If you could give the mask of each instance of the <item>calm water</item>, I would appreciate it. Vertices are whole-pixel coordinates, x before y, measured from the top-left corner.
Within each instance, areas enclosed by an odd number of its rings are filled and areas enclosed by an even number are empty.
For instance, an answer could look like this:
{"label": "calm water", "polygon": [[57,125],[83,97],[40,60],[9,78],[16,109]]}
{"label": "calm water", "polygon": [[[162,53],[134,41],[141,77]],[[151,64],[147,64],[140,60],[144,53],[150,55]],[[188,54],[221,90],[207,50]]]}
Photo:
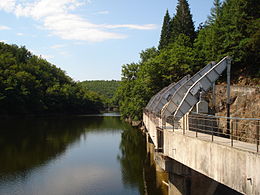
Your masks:
{"label": "calm water", "polygon": [[125,195],[144,194],[145,192],[149,194],[162,194],[161,189],[156,186],[156,181],[153,180],[155,172],[148,162],[146,152],[145,139],[140,132],[121,121],[117,114],[106,114],[97,116],[58,117],[44,118],[31,118],[0,120],[0,195],[86,195],[98,194]]}

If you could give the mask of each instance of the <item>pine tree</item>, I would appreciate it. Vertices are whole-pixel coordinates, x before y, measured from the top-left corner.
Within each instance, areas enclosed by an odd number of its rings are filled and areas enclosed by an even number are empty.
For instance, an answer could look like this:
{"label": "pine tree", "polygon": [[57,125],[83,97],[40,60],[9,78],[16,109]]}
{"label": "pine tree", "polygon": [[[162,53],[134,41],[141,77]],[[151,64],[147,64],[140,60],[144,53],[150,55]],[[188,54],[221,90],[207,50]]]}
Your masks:
{"label": "pine tree", "polygon": [[164,48],[169,44],[170,38],[170,23],[171,19],[168,11],[167,9],[165,16],[164,17],[163,25],[162,27],[160,40],[158,48],[160,50]]}
{"label": "pine tree", "polygon": [[220,17],[221,9],[221,4],[220,0],[214,0],[213,5],[214,5],[211,9],[210,16],[208,16],[208,20],[205,22],[208,24],[212,24]]}
{"label": "pine tree", "polygon": [[210,18],[213,19],[207,23],[206,27],[200,31],[197,39],[194,45],[201,57],[205,59],[208,62],[213,60],[217,61],[228,55],[233,57],[232,65],[232,77],[237,80],[242,75],[245,77],[258,78],[259,81],[260,71],[260,67],[259,63],[260,59],[259,53],[260,49],[260,32],[259,5],[256,0],[225,0],[221,6],[219,7],[218,1],[214,1],[214,6],[212,9]]}
{"label": "pine tree", "polygon": [[189,37],[192,42],[194,41],[195,37],[195,30],[194,25],[190,11],[189,5],[187,1],[188,0],[179,0],[178,3],[176,10],[176,14],[173,19],[172,22],[172,27],[173,29],[171,37],[173,41],[181,34],[183,34]]}

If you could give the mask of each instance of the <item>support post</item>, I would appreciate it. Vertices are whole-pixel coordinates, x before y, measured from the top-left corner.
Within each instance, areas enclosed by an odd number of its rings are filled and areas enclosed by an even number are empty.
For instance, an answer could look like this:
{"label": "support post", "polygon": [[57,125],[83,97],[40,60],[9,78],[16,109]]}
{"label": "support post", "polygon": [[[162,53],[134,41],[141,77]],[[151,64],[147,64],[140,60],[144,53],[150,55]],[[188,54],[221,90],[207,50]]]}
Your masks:
{"label": "support post", "polygon": [[212,102],[213,106],[212,104],[213,110],[214,115],[216,111],[216,88],[215,81],[212,86]]}
{"label": "support post", "polygon": [[233,136],[233,132],[234,124],[232,120],[231,123],[231,147],[233,147],[233,138],[234,140]]}
{"label": "support post", "polygon": [[211,140],[213,143],[214,139],[214,122],[212,118],[211,120],[211,132],[212,140]]}
{"label": "support post", "polygon": [[[212,85],[212,102],[213,112],[215,115],[216,109],[216,88],[215,81]],[[211,63],[213,68],[214,65],[216,65],[216,62],[214,61]]]}
{"label": "support post", "polygon": [[260,123],[259,119],[256,123],[256,137],[257,151],[258,154],[259,150],[259,145],[260,139],[259,141],[260,137],[260,134],[259,136],[260,132]]}
{"label": "support post", "polygon": [[195,118],[196,120],[197,125],[196,128],[196,139],[198,137],[198,133],[199,123],[199,121],[197,117]]}
{"label": "support post", "polygon": [[227,109],[227,133],[229,136],[230,132],[230,117],[229,119],[230,115],[230,79],[231,63],[231,59],[230,57],[227,61],[227,103],[226,101]]}

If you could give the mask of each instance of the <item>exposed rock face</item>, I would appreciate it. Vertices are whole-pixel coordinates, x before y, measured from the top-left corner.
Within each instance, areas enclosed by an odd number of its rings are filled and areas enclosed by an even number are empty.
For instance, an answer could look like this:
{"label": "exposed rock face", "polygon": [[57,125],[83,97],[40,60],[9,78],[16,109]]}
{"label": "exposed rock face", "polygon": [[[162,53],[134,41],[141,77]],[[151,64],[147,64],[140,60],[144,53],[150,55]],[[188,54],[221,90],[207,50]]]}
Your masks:
{"label": "exposed rock face", "polygon": [[[232,117],[249,118],[260,118],[260,87],[249,87],[231,86],[231,100],[230,113]],[[226,116],[226,101],[227,95],[226,86],[217,85],[216,90],[216,111],[217,115],[224,116]]]}
{"label": "exposed rock face", "polygon": [[[260,119],[260,87],[251,87],[231,86],[230,117],[249,118],[256,118]],[[254,143],[256,142],[257,130],[257,124],[259,127],[260,123],[252,120],[231,120],[231,126],[233,129],[234,135],[240,140],[249,142]],[[216,102],[215,111],[216,111],[215,115],[220,116],[227,116],[226,104],[227,94],[226,86],[218,85],[216,88]],[[219,126],[225,133],[227,124],[226,119],[220,119],[219,122]]]}

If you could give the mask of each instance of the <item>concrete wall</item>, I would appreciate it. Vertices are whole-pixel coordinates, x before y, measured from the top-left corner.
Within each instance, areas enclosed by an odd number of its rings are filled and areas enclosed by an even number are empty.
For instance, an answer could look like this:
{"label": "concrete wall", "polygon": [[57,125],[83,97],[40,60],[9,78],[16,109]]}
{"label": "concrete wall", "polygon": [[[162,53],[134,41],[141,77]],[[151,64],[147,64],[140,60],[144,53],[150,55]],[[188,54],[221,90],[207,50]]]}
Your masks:
{"label": "concrete wall", "polygon": [[[220,183],[226,185],[235,190],[245,194],[260,194],[260,155],[255,153],[249,152],[226,146],[221,145],[213,142],[205,141],[191,137],[186,136],[181,133],[181,131],[164,130],[164,155],[177,161],[215,180]],[[151,137],[156,135],[156,125],[146,116],[145,123],[147,130]],[[156,139],[154,139],[154,143],[156,146]]]}
{"label": "concrete wall", "polygon": [[157,137],[157,133],[156,124],[155,125],[154,121],[151,120],[148,115],[144,113],[143,115],[143,119],[144,123],[149,135],[150,135],[150,137],[152,140],[156,150],[157,149],[158,149]]}

